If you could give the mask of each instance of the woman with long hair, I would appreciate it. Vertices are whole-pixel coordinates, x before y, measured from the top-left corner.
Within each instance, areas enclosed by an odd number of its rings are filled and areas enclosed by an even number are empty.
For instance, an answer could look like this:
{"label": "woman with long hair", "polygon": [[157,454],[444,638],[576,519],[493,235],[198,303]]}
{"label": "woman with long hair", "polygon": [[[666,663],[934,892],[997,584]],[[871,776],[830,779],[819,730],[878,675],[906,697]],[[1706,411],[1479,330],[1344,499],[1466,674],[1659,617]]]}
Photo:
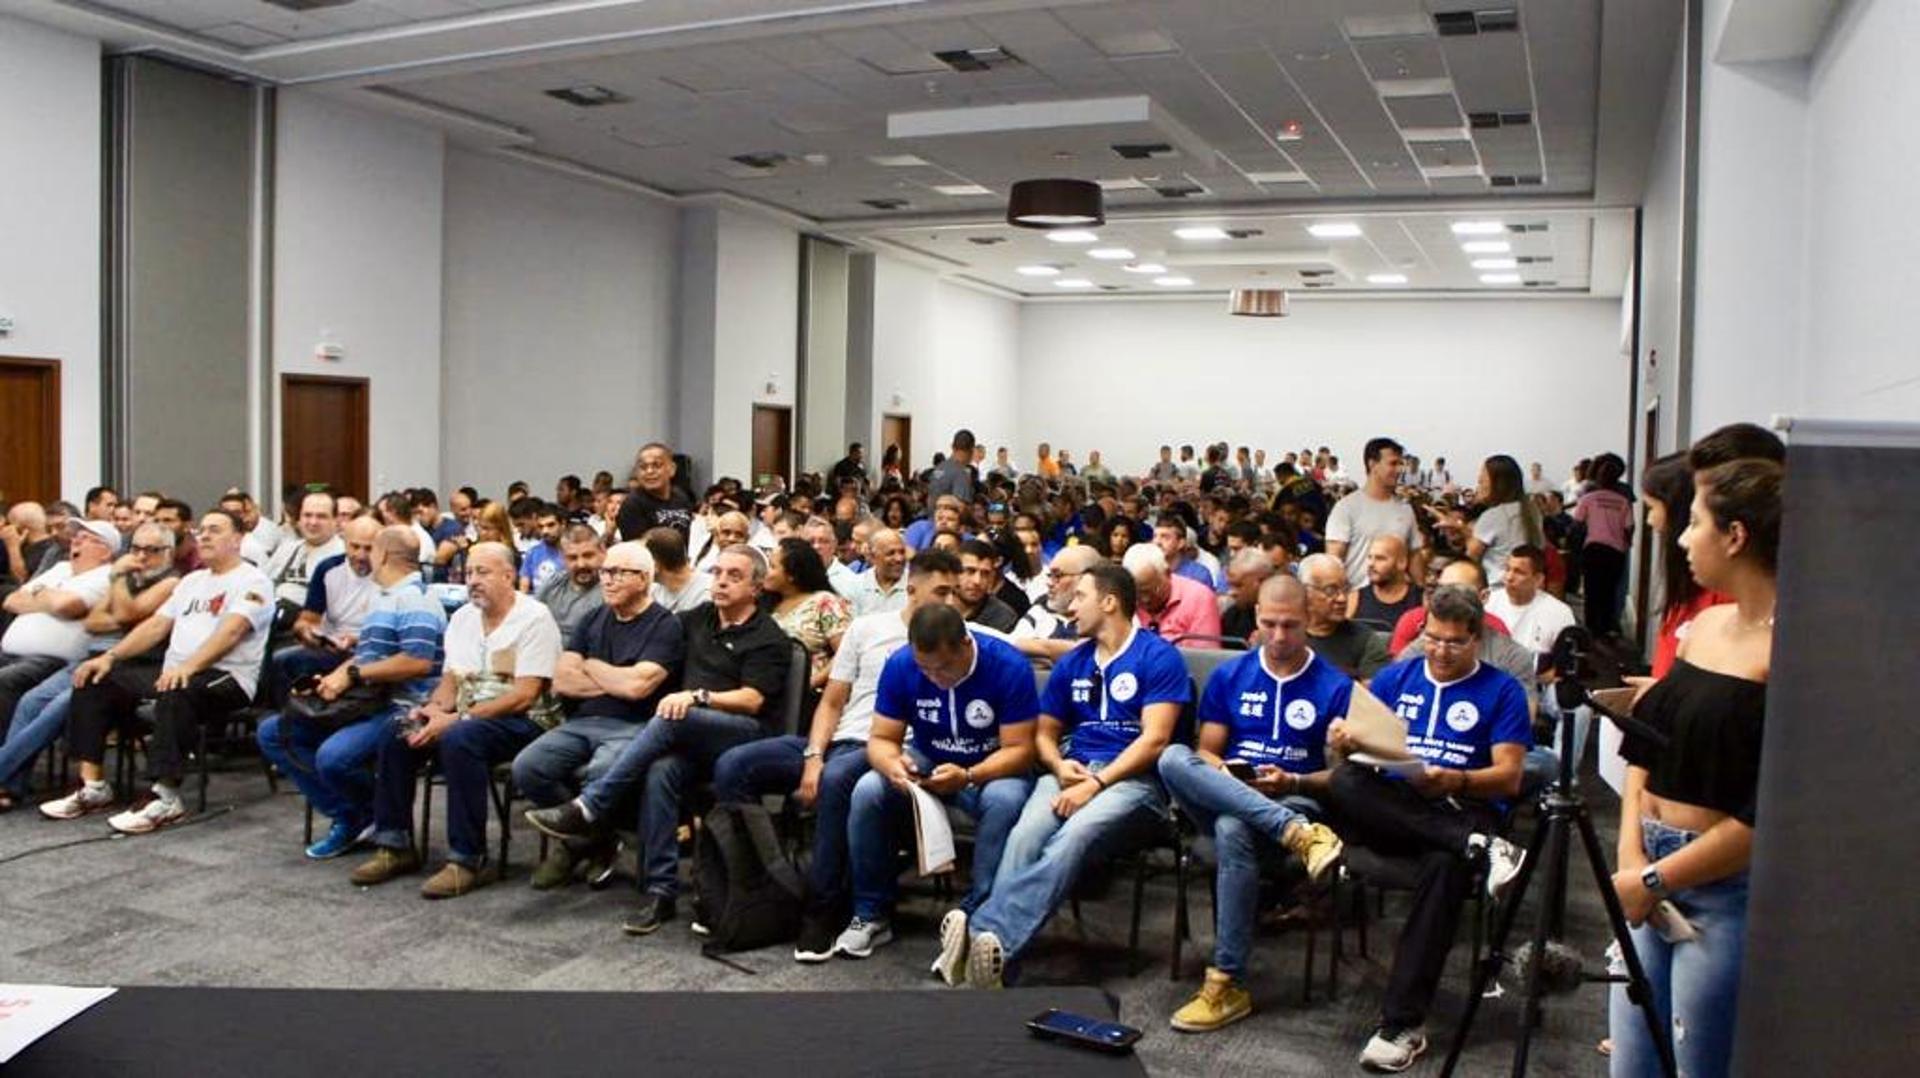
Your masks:
{"label": "woman with long hair", "polygon": [[[1695,1078],[1715,1078],[1729,1073],[1737,1015],[1766,693],[1769,675],[1784,470],[1769,460],[1737,460],[1697,474],[1687,524],[1679,539],[1693,579],[1702,589],[1729,595],[1732,601],[1698,612],[1668,674],[1641,697],[1634,715],[1663,736],[1665,744],[1629,735],[1621,749],[1628,765],[1622,800],[1615,891],[1633,931],[1632,942],[1651,983],[1656,1026],[1671,1033],[1679,1073]],[[1660,1073],[1659,1057],[1642,1013],[1616,985],[1610,1004],[1613,1076],[1639,1078]]]}
{"label": "woman with long hair", "polygon": [[[490,542],[501,544],[511,552],[517,569],[520,555],[514,539],[514,529],[506,506],[498,501],[482,500],[476,507],[474,518],[475,536],[473,543]],[[448,582],[464,584],[466,563],[471,543],[460,543],[453,559],[448,565]]]}
{"label": "woman with long hair", "polygon": [[1097,546],[1108,557],[1114,559],[1122,558],[1129,547],[1133,545],[1137,538],[1137,526],[1132,519],[1124,515],[1116,515],[1108,519],[1105,529],[1098,537],[1100,541]]}
{"label": "woman with long hair", "polygon": [[883,504],[880,515],[881,522],[889,529],[902,533],[913,519],[910,503],[904,494],[894,494],[887,497]]}
{"label": "woman with long hair", "polygon": [[1514,548],[1526,544],[1540,549],[1546,545],[1540,512],[1525,492],[1525,478],[1518,461],[1501,453],[1485,458],[1473,497],[1479,510],[1464,544],[1465,556],[1479,560],[1490,588],[1499,588],[1504,580],[1507,558]]}
{"label": "woman with long hair", "polygon": [[1581,553],[1587,628],[1598,637],[1615,637],[1619,634],[1624,582],[1633,527],[1632,504],[1620,482],[1625,472],[1624,460],[1611,452],[1594,459],[1589,487],[1572,510],[1573,520],[1586,525],[1586,540]]}
{"label": "woman with long hair", "polygon": [[790,537],[779,540],[772,551],[763,589],[768,612],[783,630],[806,648],[810,661],[810,692],[824,688],[835,652],[852,618],[850,603],[834,591],[820,556],[804,538]]}
{"label": "woman with long hair", "polygon": [[1643,473],[1641,486],[1647,526],[1657,538],[1662,586],[1661,617],[1649,679],[1627,679],[1640,688],[1665,677],[1675,661],[1680,643],[1686,637],[1696,616],[1704,609],[1730,601],[1726,595],[1702,587],[1694,578],[1679,540],[1696,491],[1687,452],[1675,452],[1652,462]]}

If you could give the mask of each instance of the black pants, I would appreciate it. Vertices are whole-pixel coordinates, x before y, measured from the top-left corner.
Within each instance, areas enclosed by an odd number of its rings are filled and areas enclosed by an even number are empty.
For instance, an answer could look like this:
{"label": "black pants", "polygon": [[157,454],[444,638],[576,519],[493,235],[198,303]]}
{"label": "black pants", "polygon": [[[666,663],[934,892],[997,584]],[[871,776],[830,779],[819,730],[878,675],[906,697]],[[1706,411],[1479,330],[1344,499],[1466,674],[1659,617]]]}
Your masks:
{"label": "black pants", "polygon": [[1396,949],[1382,1005],[1381,1026],[1397,1029],[1420,1027],[1431,1004],[1474,879],[1474,863],[1468,858],[1467,839],[1473,833],[1490,833],[1499,818],[1494,808],[1475,801],[1427,800],[1409,786],[1362,765],[1345,765],[1334,772],[1330,784],[1330,804],[1342,840],[1386,856],[1417,858],[1420,867],[1410,910]]}
{"label": "black pants", "polygon": [[1627,569],[1627,553],[1603,544],[1590,542],[1583,549],[1583,562],[1586,627],[1597,636],[1618,633],[1620,628],[1621,600],[1621,585]]}
{"label": "black pants", "polygon": [[19,699],[45,679],[66,665],[62,659],[40,656],[17,656],[0,654],[0,740],[4,740]]}
{"label": "black pants", "polygon": [[83,761],[97,763],[103,760],[107,731],[118,728],[124,735],[133,732],[136,708],[147,698],[156,701],[156,726],[148,744],[149,775],[154,781],[177,786],[184,778],[187,747],[197,743],[200,726],[215,722],[248,705],[252,695],[229,673],[215,669],[197,673],[184,688],[156,694],[154,684],[161,670],[158,663],[135,662],[117,663],[102,681],[74,691],[67,738],[72,755]]}

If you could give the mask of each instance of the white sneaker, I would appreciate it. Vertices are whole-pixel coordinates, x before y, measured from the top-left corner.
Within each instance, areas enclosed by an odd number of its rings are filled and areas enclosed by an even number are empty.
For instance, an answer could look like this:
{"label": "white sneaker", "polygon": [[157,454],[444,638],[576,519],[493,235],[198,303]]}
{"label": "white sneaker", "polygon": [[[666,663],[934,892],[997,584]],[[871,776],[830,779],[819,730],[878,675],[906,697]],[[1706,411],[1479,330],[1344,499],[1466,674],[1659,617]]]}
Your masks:
{"label": "white sneaker", "polygon": [[70,820],[101,811],[111,806],[116,801],[110,784],[98,789],[82,784],[79,788],[62,798],[40,804],[39,810],[47,818],[59,820]]}
{"label": "white sneaker", "polygon": [[139,809],[129,809],[110,818],[108,823],[114,830],[127,834],[141,834],[150,833],[184,820],[188,815],[183,803],[176,799],[155,798]]}
{"label": "white sneaker", "polygon": [[1422,1030],[1414,1029],[1402,1030],[1389,1039],[1384,1028],[1372,1035],[1360,1056],[1361,1065],[1370,1070],[1392,1073],[1407,1070],[1427,1048],[1427,1040]]}
{"label": "white sneaker", "polygon": [[1502,899],[1507,888],[1518,874],[1525,860],[1526,854],[1525,849],[1501,837],[1490,836],[1486,848],[1488,861],[1486,887],[1488,896],[1497,902]]}
{"label": "white sneaker", "polygon": [[836,939],[835,948],[838,952],[854,958],[865,958],[870,956],[875,948],[891,942],[893,937],[889,923],[885,921],[871,921],[856,916]]}
{"label": "white sneaker", "polygon": [[1005,959],[1003,947],[997,936],[991,932],[982,932],[972,938],[967,959],[967,980],[970,987],[977,989],[1000,989],[1003,985]]}
{"label": "white sneaker", "polygon": [[965,981],[969,937],[967,915],[964,910],[956,908],[944,915],[939,928],[941,950],[930,970],[939,975],[948,986],[958,986]]}

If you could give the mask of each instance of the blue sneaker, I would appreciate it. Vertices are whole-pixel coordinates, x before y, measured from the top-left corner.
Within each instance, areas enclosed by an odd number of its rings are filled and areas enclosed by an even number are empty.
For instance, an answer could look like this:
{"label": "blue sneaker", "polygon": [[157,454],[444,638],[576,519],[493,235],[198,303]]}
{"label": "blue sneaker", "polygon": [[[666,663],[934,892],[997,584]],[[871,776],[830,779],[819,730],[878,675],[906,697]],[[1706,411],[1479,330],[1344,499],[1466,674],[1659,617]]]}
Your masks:
{"label": "blue sneaker", "polygon": [[361,825],[346,821],[335,821],[320,840],[306,848],[305,854],[308,858],[318,860],[332,859],[347,853],[371,839],[373,830],[371,825]]}

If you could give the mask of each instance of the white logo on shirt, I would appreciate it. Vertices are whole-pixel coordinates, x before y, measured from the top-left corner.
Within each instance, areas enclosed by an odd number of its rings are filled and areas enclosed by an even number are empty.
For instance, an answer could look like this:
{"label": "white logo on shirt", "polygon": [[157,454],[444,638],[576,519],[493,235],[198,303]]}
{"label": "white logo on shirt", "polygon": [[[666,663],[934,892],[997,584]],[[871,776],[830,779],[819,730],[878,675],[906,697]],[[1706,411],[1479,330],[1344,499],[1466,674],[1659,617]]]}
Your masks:
{"label": "white logo on shirt", "polygon": [[1295,700],[1286,707],[1284,715],[1287,725],[1294,729],[1304,731],[1310,729],[1317,720],[1317,710],[1311,700]]}
{"label": "white logo on shirt", "polygon": [[989,726],[994,722],[995,716],[994,710],[988,702],[982,699],[975,699],[968,704],[964,710],[964,717],[968,725],[976,729],[982,729]]}
{"label": "white logo on shirt", "polygon": [[1110,684],[1109,694],[1114,701],[1125,702],[1133,698],[1137,690],[1137,679],[1130,671],[1117,675]]}
{"label": "white logo on shirt", "polygon": [[1456,732],[1465,732],[1473,728],[1480,720],[1480,713],[1475,705],[1468,701],[1460,701],[1449,707],[1445,715],[1446,724]]}

